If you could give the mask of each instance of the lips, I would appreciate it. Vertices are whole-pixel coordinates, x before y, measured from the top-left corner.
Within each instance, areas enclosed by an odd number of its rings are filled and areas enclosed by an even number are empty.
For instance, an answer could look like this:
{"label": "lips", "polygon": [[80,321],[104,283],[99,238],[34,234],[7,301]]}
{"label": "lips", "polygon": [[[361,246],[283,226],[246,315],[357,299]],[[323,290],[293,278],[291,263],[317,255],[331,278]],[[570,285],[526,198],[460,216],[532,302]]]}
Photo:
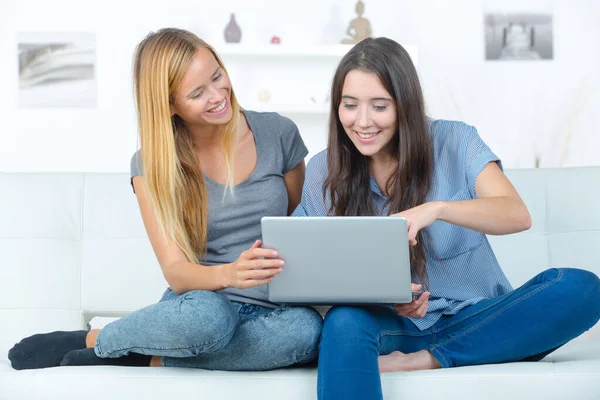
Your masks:
{"label": "lips", "polygon": [[228,104],[226,97],[220,104],[206,111],[207,113],[212,114],[220,114],[224,112],[227,108]]}
{"label": "lips", "polygon": [[365,143],[369,143],[373,141],[374,141],[381,131],[373,132],[362,132],[354,130],[355,135],[356,135],[360,142]]}

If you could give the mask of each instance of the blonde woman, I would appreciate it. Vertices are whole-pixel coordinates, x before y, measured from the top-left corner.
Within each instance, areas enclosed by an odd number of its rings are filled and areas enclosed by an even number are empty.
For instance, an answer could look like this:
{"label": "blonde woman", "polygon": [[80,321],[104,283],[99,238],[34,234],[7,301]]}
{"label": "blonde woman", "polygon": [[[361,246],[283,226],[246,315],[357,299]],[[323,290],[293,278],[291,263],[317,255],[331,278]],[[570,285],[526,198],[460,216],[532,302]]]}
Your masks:
{"label": "blonde woman", "polygon": [[147,36],[137,47],[134,62],[134,81],[141,150],[133,156],[131,164],[132,182],[147,232],[169,288],[158,303],[132,313],[98,331],[55,332],[28,337],[10,349],[9,356],[14,369],[46,368],[61,365],[116,365],[185,367],[224,370],[265,370],[311,361],[316,357],[322,322],[320,315],[311,308],[284,307],[268,302],[266,286],[285,266],[274,251],[261,248],[260,218],[267,215],[289,215],[300,201],[307,151],[294,122],[275,113],[259,113],[240,109],[223,63],[211,47],[192,33],[177,29],[163,29]]}

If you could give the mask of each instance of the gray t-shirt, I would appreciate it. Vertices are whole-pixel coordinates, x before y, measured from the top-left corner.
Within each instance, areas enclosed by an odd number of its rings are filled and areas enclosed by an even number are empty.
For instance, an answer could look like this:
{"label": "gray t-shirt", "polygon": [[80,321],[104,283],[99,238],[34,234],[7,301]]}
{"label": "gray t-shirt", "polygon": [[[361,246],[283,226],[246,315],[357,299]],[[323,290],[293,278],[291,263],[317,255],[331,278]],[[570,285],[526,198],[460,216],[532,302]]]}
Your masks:
{"label": "gray t-shirt", "polygon": [[[208,198],[208,219],[207,252],[205,257],[198,261],[204,265],[217,265],[233,262],[257,240],[262,238],[260,221],[263,216],[287,216],[288,198],[283,175],[298,165],[307,155],[308,151],[294,122],[276,113],[264,113],[244,110],[244,114],[253,134],[256,143],[257,159],[255,168],[247,179],[234,187],[233,196],[229,190],[224,196],[225,186],[213,181],[204,174]],[[232,300],[270,307],[275,307],[268,300],[267,285],[241,290],[229,288],[222,291]],[[142,175],[141,158],[138,150],[131,159],[131,177]]]}

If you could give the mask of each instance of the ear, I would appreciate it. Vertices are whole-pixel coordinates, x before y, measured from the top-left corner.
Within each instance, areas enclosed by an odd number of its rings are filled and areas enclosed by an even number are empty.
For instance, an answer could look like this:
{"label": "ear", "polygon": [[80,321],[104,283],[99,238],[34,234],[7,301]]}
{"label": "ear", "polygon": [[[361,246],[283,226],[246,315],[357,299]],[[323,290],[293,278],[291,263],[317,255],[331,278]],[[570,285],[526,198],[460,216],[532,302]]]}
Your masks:
{"label": "ear", "polygon": [[171,104],[170,107],[170,114],[172,118],[176,113],[176,112],[175,108],[173,104]]}

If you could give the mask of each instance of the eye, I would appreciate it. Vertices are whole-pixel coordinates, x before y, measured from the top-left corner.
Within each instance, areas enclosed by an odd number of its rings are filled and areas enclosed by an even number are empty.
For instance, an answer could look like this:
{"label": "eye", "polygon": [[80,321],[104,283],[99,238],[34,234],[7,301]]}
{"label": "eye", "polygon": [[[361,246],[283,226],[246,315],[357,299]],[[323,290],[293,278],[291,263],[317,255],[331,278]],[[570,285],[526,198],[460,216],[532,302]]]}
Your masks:
{"label": "eye", "polygon": [[191,98],[193,99],[197,99],[200,98],[203,93],[204,92],[201,91],[194,93]]}
{"label": "eye", "polygon": [[221,78],[222,74],[220,72],[214,79],[213,77],[213,82],[215,82],[219,80]]}
{"label": "eye", "polygon": [[343,107],[349,110],[351,110],[357,107],[355,106],[357,105],[351,104],[344,104]]}
{"label": "eye", "polygon": [[373,107],[376,111],[381,112],[385,111],[387,108],[387,106],[383,105],[377,105]]}

